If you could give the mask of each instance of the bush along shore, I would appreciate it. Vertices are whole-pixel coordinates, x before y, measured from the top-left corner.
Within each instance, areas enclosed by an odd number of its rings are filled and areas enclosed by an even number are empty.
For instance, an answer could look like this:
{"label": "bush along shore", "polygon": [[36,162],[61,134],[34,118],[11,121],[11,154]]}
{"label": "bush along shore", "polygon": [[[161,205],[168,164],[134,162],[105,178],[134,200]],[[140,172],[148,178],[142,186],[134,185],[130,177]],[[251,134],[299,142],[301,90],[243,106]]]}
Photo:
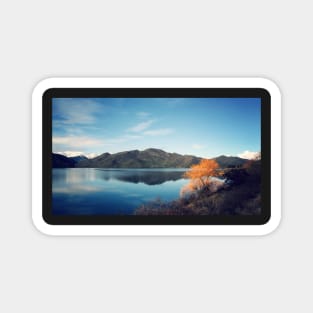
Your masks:
{"label": "bush along shore", "polygon": [[[261,213],[261,160],[256,161],[250,161],[240,168],[230,168],[219,171],[216,165],[209,164],[210,168],[206,173],[214,174],[217,179],[210,176],[205,176],[205,170],[197,178],[191,178],[189,184],[183,188],[181,196],[179,199],[169,202],[163,201],[159,198],[151,202],[142,205],[135,210],[135,215],[256,215]],[[199,173],[200,170],[194,168],[194,172]],[[188,179],[193,176],[191,174],[187,175]]]}

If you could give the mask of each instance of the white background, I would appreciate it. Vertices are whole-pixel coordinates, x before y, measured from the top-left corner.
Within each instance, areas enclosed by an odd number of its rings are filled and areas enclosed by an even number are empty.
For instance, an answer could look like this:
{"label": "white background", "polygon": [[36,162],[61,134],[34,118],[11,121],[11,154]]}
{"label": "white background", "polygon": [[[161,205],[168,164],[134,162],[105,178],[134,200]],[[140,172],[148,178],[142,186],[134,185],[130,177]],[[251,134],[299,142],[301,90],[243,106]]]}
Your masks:
{"label": "white background", "polygon": [[[312,135],[312,30],[313,26],[311,1],[153,1],[11,1],[3,0],[0,5],[0,84],[1,88],[0,123],[1,172],[0,265],[0,312],[76,312],[215,312],[312,312],[312,261],[313,211],[311,198],[312,190]],[[94,238],[74,237],[62,238],[43,236],[32,226],[31,218],[31,90],[39,80],[52,76],[261,76],[271,78],[280,86],[283,96],[283,217],[281,225],[277,231],[267,237],[247,238],[114,238],[98,237]]]}

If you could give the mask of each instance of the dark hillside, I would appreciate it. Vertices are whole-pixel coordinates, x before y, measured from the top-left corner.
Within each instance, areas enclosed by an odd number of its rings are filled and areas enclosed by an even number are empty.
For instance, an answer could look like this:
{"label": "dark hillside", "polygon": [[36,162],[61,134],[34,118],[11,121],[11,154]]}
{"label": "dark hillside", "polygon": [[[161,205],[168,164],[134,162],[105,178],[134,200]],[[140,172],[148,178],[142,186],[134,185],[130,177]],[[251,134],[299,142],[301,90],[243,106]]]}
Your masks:
{"label": "dark hillside", "polygon": [[250,164],[250,167],[238,169],[229,169],[225,171],[224,178],[227,180],[222,188],[215,192],[211,192],[206,189],[190,195],[168,203],[157,200],[151,203],[146,204],[137,209],[136,214],[139,215],[252,215],[259,214],[261,210],[261,196],[260,192],[261,174],[261,161],[257,161]]}
{"label": "dark hillside", "polygon": [[76,162],[72,159],[67,157],[60,154],[57,154],[53,153],[52,156],[52,164],[53,168],[70,168],[74,167]]}

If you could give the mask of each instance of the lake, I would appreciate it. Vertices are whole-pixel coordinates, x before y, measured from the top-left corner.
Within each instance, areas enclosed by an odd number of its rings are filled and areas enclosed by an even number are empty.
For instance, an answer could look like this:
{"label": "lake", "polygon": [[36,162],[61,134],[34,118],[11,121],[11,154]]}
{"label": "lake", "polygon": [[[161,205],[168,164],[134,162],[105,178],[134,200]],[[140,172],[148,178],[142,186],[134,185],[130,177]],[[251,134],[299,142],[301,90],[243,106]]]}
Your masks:
{"label": "lake", "polygon": [[103,214],[112,215],[132,215],[135,209],[143,204],[159,198],[165,201],[170,201],[179,198],[181,188],[188,183],[188,179],[182,178],[187,169],[113,169],[79,168],[54,168],[52,171],[53,180],[52,185],[52,208],[53,214],[66,215],[99,215]]}

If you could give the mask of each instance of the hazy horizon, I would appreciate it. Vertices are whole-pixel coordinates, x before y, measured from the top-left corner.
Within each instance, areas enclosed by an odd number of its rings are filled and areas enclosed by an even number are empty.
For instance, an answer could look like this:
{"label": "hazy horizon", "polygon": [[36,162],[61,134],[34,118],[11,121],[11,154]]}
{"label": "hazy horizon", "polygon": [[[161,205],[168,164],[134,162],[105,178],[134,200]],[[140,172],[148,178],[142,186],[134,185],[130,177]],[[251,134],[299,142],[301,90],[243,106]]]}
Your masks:
{"label": "hazy horizon", "polygon": [[[90,159],[91,159],[106,153],[113,154],[114,154],[133,151],[137,150],[142,152],[143,151],[151,149],[155,149],[164,151],[168,153],[174,153],[176,152],[167,151],[153,147],[152,147],[142,150],[137,149],[131,150],[121,151],[113,153],[111,153],[107,151],[105,151],[99,154],[92,153],[88,155],[86,155],[78,151],[53,151],[54,154],[58,154],[63,155],[69,157],[84,156]],[[252,152],[250,151],[244,151],[242,154],[238,155],[229,155],[225,154],[213,156],[211,157],[213,158],[221,156],[232,157],[239,157],[245,159],[253,159],[258,156],[259,156],[261,152],[259,151]],[[197,155],[193,154],[192,156],[199,157],[201,156]],[[187,155],[191,155],[189,154],[183,154],[184,156]]]}

